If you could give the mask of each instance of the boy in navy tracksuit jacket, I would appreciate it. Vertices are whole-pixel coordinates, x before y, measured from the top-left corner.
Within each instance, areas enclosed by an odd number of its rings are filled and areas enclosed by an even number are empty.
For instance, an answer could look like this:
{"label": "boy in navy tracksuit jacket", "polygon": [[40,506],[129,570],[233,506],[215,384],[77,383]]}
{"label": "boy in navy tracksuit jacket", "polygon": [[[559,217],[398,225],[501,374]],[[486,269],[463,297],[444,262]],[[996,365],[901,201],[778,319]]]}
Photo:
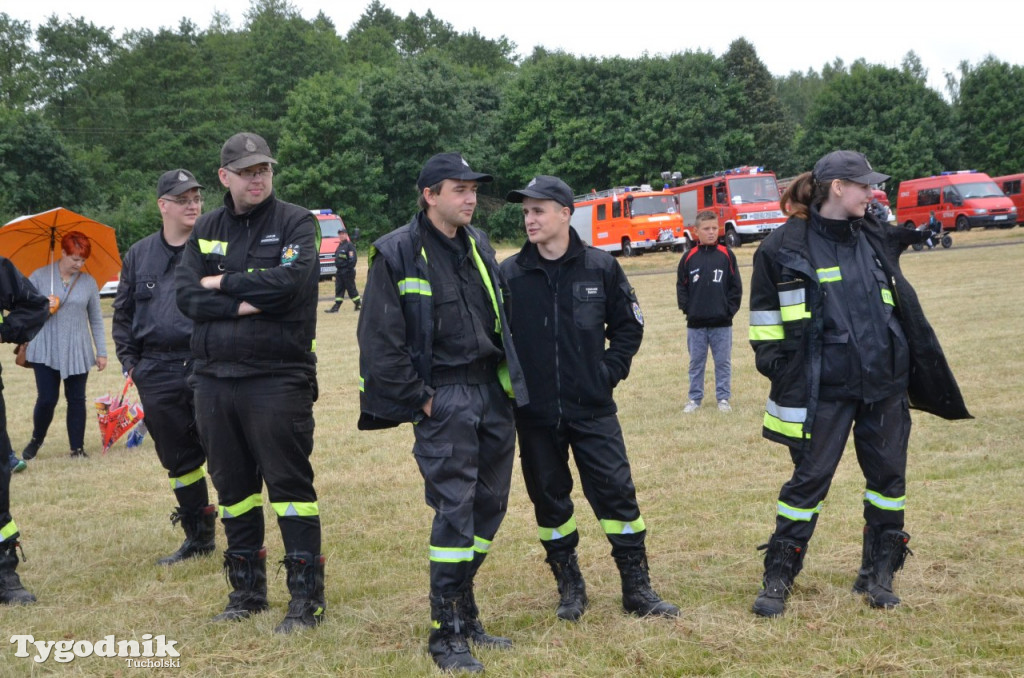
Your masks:
{"label": "boy in navy tracksuit jacket", "polygon": [[696,220],[698,244],[683,255],[678,268],[677,281],[677,298],[679,307],[687,317],[687,346],[690,357],[689,368],[689,400],[683,411],[690,414],[699,408],[704,395],[705,368],[709,347],[715,363],[716,395],[719,410],[726,412],[731,411],[730,400],[732,328],[732,320],[739,308],[742,295],[742,287],[735,256],[731,250],[718,242],[719,227],[716,215],[709,210],[698,213]]}

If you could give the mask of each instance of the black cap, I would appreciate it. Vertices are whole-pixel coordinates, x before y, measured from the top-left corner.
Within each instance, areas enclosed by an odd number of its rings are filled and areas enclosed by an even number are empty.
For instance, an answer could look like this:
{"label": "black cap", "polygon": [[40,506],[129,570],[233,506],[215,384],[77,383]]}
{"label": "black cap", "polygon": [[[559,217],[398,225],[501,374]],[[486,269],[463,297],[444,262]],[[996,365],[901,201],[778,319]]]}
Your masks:
{"label": "black cap", "polygon": [[416,184],[420,190],[437,184],[446,179],[483,182],[490,182],[494,180],[491,175],[474,172],[460,153],[454,152],[435,154],[423,165]]}
{"label": "black cap", "polygon": [[548,175],[538,175],[531,180],[525,188],[509,192],[506,197],[509,202],[520,203],[526,198],[552,200],[565,207],[570,208],[570,213],[574,213],[574,195],[571,188],[559,178]]}
{"label": "black cap", "polygon": [[197,182],[193,174],[184,169],[177,169],[166,172],[159,178],[157,186],[157,198],[167,195],[176,196],[188,190],[195,188],[203,188],[203,186]]}
{"label": "black cap", "polygon": [[840,179],[851,181],[862,184],[878,184],[888,180],[890,176],[874,171],[864,154],[855,151],[845,150],[836,150],[819,159],[815,165],[812,174],[814,179],[819,182],[825,182]]}
{"label": "black cap", "polygon": [[256,134],[243,132],[233,136],[226,141],[221,150],[221,167],[233,170],[239,170],[259,164],[277,162],[271,155],[270,147],[263,138]]}

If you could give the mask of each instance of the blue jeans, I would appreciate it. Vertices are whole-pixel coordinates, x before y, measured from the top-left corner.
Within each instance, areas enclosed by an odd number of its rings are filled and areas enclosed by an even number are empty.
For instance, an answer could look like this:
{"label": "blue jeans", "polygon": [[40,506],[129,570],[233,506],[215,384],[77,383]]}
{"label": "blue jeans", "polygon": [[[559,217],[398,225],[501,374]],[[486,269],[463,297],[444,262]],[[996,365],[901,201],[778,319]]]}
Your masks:
{"label": "blue jeans", "polygon": [[689,399],[698,403],[703,400],[704,392],[705,369],[709,347],[715,364],[716,400],[729,400],[731,396],[731,366],[732,327],[687,328],[687,345],[690,358],[689,367]]}
{"label": "blue jeans", "polygon": [[[54,411],[59,397],[61,381],[60,372],[42,364],[33,364],[37,391],[37,398],[33,414],[33,438],[38,441],[43,441],[54,416]],[[86,420],[86,384],[88,376],[88,372],[71,376],[64,379],[64,394],[67,405],[66,421],[70,450],[83,449]]]}

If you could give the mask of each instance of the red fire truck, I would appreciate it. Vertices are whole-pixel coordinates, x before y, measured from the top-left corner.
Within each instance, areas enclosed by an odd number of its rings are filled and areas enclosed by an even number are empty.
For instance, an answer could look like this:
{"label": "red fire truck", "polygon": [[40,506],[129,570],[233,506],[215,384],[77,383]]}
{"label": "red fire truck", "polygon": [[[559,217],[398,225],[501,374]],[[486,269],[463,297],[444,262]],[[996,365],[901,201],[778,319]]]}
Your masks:
{"label": "red fire truck", "polygon": [[718,216],[720,227],[720,236],[727,245],[734,248],[744,243],[760,239],[786,221],[779,207],[780,194],[775,175],[758,166],[742,166],[687,179],[680,185],[665,189],[677,196],[680,212],[687,228],[693,228],[696,213],[711,209]]}
{"label": "red fire truck", "polygon": [[675,198],[670,192],[653,190],[649,185],[637,186],[623,186],[576,196],[574,200],[574,211],[570,222],[583,241],[597,248],[614,253],[620,252],[625,256],[662,249],[686,250],[694,243],[693,233],[685,228]]}

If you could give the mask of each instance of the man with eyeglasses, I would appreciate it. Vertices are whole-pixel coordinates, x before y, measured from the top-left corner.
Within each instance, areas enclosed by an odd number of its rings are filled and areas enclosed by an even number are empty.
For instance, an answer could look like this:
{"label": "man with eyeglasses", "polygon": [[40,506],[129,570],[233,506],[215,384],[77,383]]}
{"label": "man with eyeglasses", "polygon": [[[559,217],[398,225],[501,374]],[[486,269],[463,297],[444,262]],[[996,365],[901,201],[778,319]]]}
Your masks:
{"label": "man with eyeglasses", "polygon": [[136,383],[146,416],[145,422],[178,504],[171,514],[172,525],[180,522],[186,538],[177,551],[157,561],[161,565],[171,565],[187,559],[211,554],[215,549],[216,507],[210,503],[204,468],[206,456],[196,431],[193,392],[187,381],[192,369],[190,342],[193,324],[176,306],[175,269],[180,261],[185,245],[202,210],[202,187],[190,171],[176,168],[161,175],[157,184],[157,203],[162,219],[162,228],[132,245],[124,257],[114,307],[112,335],[123,372]]}
{"label": "man with eyeglasses", "polygon": [[324,575],[319,510],[310,458],[313,448],[313,404],[317,396],[315,340],[319,269],[319,225],[310,210],[278,199],[273,190],[273,158],[267,142],[260,135],[244,132],[230,137],[221,149],[219,180],[227,190],[223,206],[199,217],[176,273],[177,306],[195,322],[192,341],[196,412],[199,435],[208,453],[210,475],[218,492],[219,510],[227,540],[225,567],[232,588],[226,608],[214,621],[240,620],[268,609],[262,490],[264,482],[283,538],[290,601],[287,614],[275,631],[281,634],[320,624],[325,610]]}

